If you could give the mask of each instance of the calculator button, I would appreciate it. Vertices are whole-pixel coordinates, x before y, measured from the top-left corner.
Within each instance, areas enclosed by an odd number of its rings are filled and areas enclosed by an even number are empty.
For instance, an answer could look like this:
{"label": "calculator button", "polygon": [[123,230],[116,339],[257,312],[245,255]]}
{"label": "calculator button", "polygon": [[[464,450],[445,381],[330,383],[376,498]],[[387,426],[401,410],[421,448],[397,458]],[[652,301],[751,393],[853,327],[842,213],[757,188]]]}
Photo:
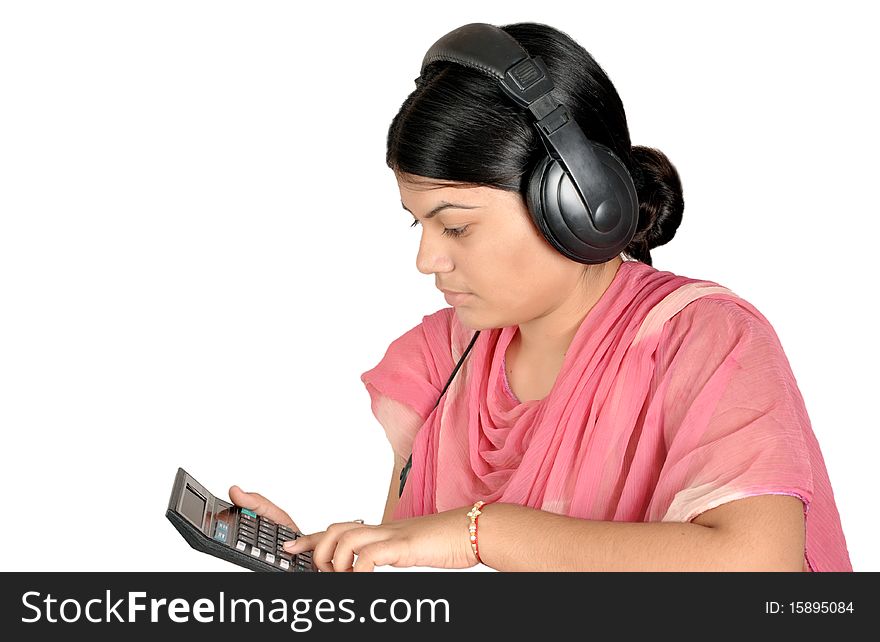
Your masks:
{"label": "calculator button", "polygon": [[236,549],[242,552],[246,550],[247,546],[247,544],[243,541],[239,541],[236,545]]}
{"label": "calculator button", "polygon": [[287,570],[290,568],[290,564],[288,560],[284,559],[282,559],[278,561],[280,566],[283,570]]}
{"label": "calculator button", "polygon": [[241,514],[244,516],[248,516],[254,518],[258,517],[256,513],[248,509],[244,508],[241,509]]}
{"label": "calculator button", "polygon": [[275,558],[274,554],[270,553],[266,553],[265,560],[265,561],[269,563],[273,563],[275,562]]}
{"label": "calculator button", "polygon": [[251,550],[251,555],[255,557],[260,557],[261,553],[261,550],[257,547],[252,545]]}

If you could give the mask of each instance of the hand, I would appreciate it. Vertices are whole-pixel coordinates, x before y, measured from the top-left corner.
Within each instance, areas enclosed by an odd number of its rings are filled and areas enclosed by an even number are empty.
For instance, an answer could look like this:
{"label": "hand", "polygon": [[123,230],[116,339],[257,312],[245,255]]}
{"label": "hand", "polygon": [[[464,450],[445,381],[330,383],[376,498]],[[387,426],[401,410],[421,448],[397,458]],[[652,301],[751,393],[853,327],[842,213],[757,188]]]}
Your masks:
{"label": "hand", "polygon": [[467,513],[471,505],[444,512],[377,525],[346,522],[332,524],[324,531],[303,536],[294,541],[286,542],[283,548],[290,553],[299,553],[313,549],[312,560],[319,571],[356,572],[373,571],[375,566],[388,565],[399,567],[423,566],[441,568],[460,569],[475,566],[478,562],[470,544]]}
{"label": "hand", "polygon": [[299,528],[289,515],[269,500],[258,493],[242,491],[236,484],[229,488],[229,497],[234,504],[240,507],[250,509],[260,516],[265,517],[276,523],[290,527],[295,531],[299,532]]}

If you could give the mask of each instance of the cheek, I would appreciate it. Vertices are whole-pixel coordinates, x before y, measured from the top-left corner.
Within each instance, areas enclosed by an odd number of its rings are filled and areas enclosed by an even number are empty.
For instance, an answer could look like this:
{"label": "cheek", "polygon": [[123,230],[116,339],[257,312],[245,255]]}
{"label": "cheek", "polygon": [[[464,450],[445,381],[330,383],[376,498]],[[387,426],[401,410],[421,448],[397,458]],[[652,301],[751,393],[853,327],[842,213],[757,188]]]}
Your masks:
{"label": "cheek", "polygon": [[554,275],[567,260],[560,254],[541,236],[530,228],[528,233],[520,236],[515,242],[510,244],[506,251],[510,272],[517,275],[520,282],[534,285],[544,282],[548,276]]}
{"label": "cheek", "polygon": [[542,262],[510,247],[500,256],[474,275],[481,301],[501,314],[512,315],[517,318],[531,309],[536,300],[540,301],[545,294],[543,290],[547,282],[546,278],[541,276]]}
{"label": "cheek", "polygon": [[533,260],[523,255],[523,248],[512,245],[507,245],[499,248],[489,256],[484,257],[479,269],[470,271],[476,285],[479,285],[481,294],[488,300],[502,304],[519,295],[524,286],[531,286]]}
{"label": "cheek", "polygon": [[519,252],[511,255],[510,275],[514,275],[510,282],[509,294],[516,300],[517,307],[524,310],[536,307],[543,308],[555,301],[561,293],[569,290],[573,285],[573,279],[578,270],[573,270],[573,262],[558,252],[547,243],[543,242],[539,244],[530,244],[528,249],[523,249]]}
{"label": "cheek", "polygon": [[561,271],[569,261],[556,251],[530,222],[523,221],[508,228],[497,230],[492,242],[486,245],[481,252],[466,264],[471,287],[483,300],[505,308],[519,309],[530,300],[553,294],[542,290],[556,282]]}

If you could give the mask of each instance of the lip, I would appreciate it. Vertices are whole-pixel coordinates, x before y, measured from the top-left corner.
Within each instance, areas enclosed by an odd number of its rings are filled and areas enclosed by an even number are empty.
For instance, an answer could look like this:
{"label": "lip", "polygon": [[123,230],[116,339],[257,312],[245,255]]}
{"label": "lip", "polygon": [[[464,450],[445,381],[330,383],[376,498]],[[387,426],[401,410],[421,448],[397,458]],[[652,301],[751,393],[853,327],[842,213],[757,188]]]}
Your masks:
{"label": "lip", "polygon": [[440,289],[444,293],[444,297],[448,304],[454,306],[459,305],[472,295],[471,293],[459,292],[448,290]]}

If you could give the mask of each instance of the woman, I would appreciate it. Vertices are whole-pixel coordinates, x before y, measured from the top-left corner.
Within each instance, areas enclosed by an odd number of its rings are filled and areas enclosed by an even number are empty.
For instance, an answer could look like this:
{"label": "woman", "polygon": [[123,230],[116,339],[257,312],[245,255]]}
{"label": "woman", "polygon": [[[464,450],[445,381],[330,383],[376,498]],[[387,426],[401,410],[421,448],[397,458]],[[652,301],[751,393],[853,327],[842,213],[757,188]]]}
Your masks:
{"label": "woman", "polygon": [[[396,461],[381,525],[341,522],[291,543],[289,553],[311,550],[320,571],[368,571],[379,565],[463,568],[482,563],[500,570],[717,570],[852,571],[847,549],[825,465],[791,369],[771,324],[754,306],[718,284],[654,269],[649,250],[672,240],[685,208],[678,173],[660,150],[631,146],[623,106],[610,80],[587,52],[565,34],[544,25],[527,23],[501,27],[533,57],[540,57],[554,83],[553,96],[565,106],[588,139],[612,151],[633,187],[633,223],[622,253],[593,262],[564,251],[543,226],[528,188],[532,170],[549,153],[534,118],[479,68],[427,56],[416,87],[390,125],[386,163],[395,171],[403,206],[423,228],[416,267],[433,276],[449,303],[393,342],[378,365],[361,376],[393,449]],[[262,496],[230,488],[233,502],[296,528],[290,516]],[[409,472],[398,498],[398,477]]]}

